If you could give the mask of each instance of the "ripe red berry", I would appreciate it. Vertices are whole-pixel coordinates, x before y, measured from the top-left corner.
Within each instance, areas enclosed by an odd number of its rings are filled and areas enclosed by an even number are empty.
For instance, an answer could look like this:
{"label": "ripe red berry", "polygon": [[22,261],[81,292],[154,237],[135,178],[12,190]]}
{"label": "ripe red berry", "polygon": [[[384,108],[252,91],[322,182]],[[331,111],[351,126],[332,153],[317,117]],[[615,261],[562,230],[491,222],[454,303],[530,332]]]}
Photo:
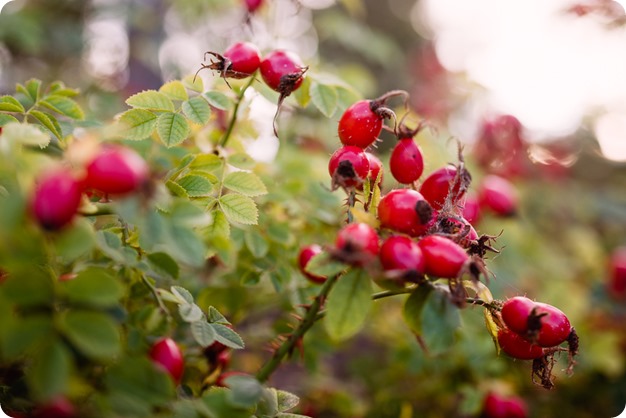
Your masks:
{"label": "ripe red berry", "polygon": [[72,418],[77,417],[76,411],[74,406],[69,400],[64,397],[59,397],[53,400],[52,400],[47,403],[36,408],[32,415],[35,418]]}
{"label": "ripe red berry", "polygon": [[230,60],[230,65],[224,69],[228,77],[239,78],[244,78],[250,76],[260,67],[261,59],[259,49],[254,44],[247,42],[238,42],[229,47],[223,54],[223,57]]}
{"label": "ripe red berry", "polygon": [[245,5],[249,13],[254,13],[257,9],[263,5],[264,1],[262,0],[244,0]]}
{"label": "ripe red berry", "polygon": [[379,203],[378,208],[378,217],[383,228],[387,228],[397,232],[404,233],[413,236],[424,235],[434,222],[433,211],[429,204],[419,192],[409,189],[395,189],[386,194]]}
{"label": "ripe red berry", "polygon": [[284,96],[288,96],[292,92],[299,88],[303,81],[306,68],[298,56],[292,52],[276,50],[265,56],[260,65],[260,69],[261,75],[265,83],[272,89],[280,93]]}
{"label": "ripe red berry", "polygon": [[610,294],[611,295],[616,298],[626,298],[626,246],[615,248],[612,253],[609,262],[609,281],[607,286]]}
{"label": "ripe red berry", "polygon": [[137,190],[148,180],[149,169],[147,164],[140,155],[130,148],[116,145],[109,145],[104,147],[87,166],[87,172],[86,183],[87,187],[109,194],[126,194]]}
{"label": "ripe red berry", "polygon": [[[423,182],[419,191],[435,210],[440,210],[446,202],[450,189],[450,184],[457,180],[457,168],[453,166],[448,166],[439,169],[430,174]],[[461,181],[455,184],[452,188],[452,192],[451,203],[455,204],[464,194],[461,188],[462,178]]]}
{"label": "ripe red berry", "polygon": [[501,313],[503,321],[509,329],[523,337],[534,342],[543,347],[551,347],[556,346],[567,340],[572,330],[570,322],[566,315],[556,307],[548,304],[536,302],[524,297],[514,297],[506,301],[503,305]]}
{"label": "ripe red berry", "polygon": [[467,221],[473,225],[476,225],[480,220],[481,216],[481,212],[479,202],[477,196],[472,193],[466,195],[462,210],[462,215]]}
{"label": "ripe red berry", "polygon": [[410,184],[416,181],[422,174],[424,166],[422,153],[420,148],[412,138],[401,138],[396,144],[391,155],[389,164],[390,170],[393,176],[399,183],[406,184]]}
{"label": "ripe red berry", "polygon": [[397,270],[416,273],[420,275],[424,273],[424,257],[421,250],[415,241],[405,236],[391,236],[384,241],[380,248],[380,260],[384,270]]}
{"label": "ripe red berry", "polygon": [[34,192],[32,203],[32,213],[39,224],[44,228],[48,230],[57,230],[62,228],[71,222],[80,206],[82,193],[82,184],[69,170],[63,169],[56,169],[58,170],[44,174],[39,181]]}
{"label": "ripe red berry", "polygon": [[368,159],[369,165],[369,173],[368,178],[373,184],[377,180],[380,172],[380,182],[382,182],[384,175],[383,166],[381,161],[378,157],[373,154],[369,152],[365,152]]}
{"label": "ripe red berry", "polygon": [[507,180],[502,177],[494,175],[487,175],[481,182],[478,192],[478,196],[481,207],[490,210],[495,214],[503,217],[512,216],[517,212],[518,204],[516,191],[513,185]]}
{"label": "ripe red berry", "polygon": [[322,276],[316,275],[306,271],[306,267],[309,262],[314,256],[323,252],[322,247],[316,244],[312,244],[302,248],[299,254],[298,261],[299,268],[303,275],[312,282],[318,284],[324,283],[328,277]]}
{"label": "ripe red berry", "polygon": [[486,395],[486,396],[483,402],[482,417],[487,418],[526,418],[528,415],[526,404],[522,398],[515,396],[509,396],[507,397],[491,392]]}
{"label": "ripe red berry", "polygon": [[503,328],[498,331],[498,343],[503,351],[510,356],[517,359],[528,360],[540,358],[545,354],[543,348],[538,345],[530,343],[518,334],[509,329]]}
{"label": "ripe red berry", "polygon": [[419,240],[418,244],[424,256],[425,262],[425,273],[434,277],[447,278],[457,278],[465,265],[469,262],[470,258],[464,249],[453,241],[447,238],[437,235],[429,235]]}
{"label": "ripe red berry", "polygon": [[363,265],[370,261],[373,257],[377,257],[379,252],[379,239],[376,230],[369,225],[364,223],[352,223],[345,226],[338,232],[335,243],[335,247],[340,253],[346,261],[358,265]]}
{"label": "ripe red berry", "polygon": [[338,186],[346,188],[362,186],[363,181],[367,178],[370,170],[369,161],[366,155],[362,148],[351,146],[344,146],[333,153],[329,161],[329,173],[333,181],[333,188]]}
{"label": "ripe red berry", "polygon": [[177,344],[171,338],[162,338],[153,344],[150,351],[150,356],[153,362],[163,368],[172,378],[176,383],[180,382],[184,368],[184,361],[182,353]]}
{"label": "ripe red berry", "polygon": [[338,124],[338,132],[340,140],[344,145],[353,146],[357,146],[364,149],[372,145],[381,132],[383,123],[383,117],[375,112],[375,102],[371,100],[362,100],[353,104],[345,110]]}

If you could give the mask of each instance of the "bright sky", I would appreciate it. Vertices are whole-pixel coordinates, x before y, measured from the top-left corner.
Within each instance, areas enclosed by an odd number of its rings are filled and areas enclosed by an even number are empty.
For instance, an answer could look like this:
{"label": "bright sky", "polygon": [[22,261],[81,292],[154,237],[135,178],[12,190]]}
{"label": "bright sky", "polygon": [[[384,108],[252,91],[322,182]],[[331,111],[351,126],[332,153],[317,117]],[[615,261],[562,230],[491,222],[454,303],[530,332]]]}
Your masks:
{"label": "bright sky", "polygon": [[606,157],[615,160],[626,161],[626,50],[626,25],[609,28],[610,19],[597,12],[580,17],[564,11],[576,3],[589,3],[594,0],[446,0],[422,0],[415,6],[412,22],[419,33],[434,40],[438,56],[444,66],[452,71],[465,73],[470,82],[479,84],[485,88],[485,93],[471,96],[463,117],[477,119],[486,113],[509,113],[515,115],[531,133],[532,140],[539,141],[572,133],[584,122],[593,130]]}

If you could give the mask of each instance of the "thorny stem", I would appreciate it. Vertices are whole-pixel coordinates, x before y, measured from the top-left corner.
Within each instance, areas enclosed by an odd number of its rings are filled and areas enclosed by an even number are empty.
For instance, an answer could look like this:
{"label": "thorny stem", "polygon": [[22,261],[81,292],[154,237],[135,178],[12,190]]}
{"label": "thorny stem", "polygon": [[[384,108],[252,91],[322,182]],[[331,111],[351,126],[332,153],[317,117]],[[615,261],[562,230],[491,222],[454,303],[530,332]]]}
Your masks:
{"label": "thorny stem", "polygon": [[253,74],[250,78],[248,82],[242,87],[238,93],[231,117],[226,131],[221,139],[219,144],[221,147],[225,147],[229,140],[232,133],[237,120],[237,116],[239,107],[243,99],[245,93],[248,88],[252,85],[255,80],[255,75]]}
{"label": "thorny stem", "polygon": [[280,365],[285,356],[293,351],[298,342],[317,320],[317,316],[322,307],[325,300],[333,286],[341,275],[339,274],[327,279],[319,293],[309,307],[304,317],[296,329],[289,336],[275,351],[273,355],[261,368],[256,375],[257,380],[261,382],[267,381],[272,374]]}
{"label": "thorny stem", "polygon": [[353,223],[354,219],[351,209],[354,208],[356,201],[356,193],[354,189],[351,189],[348,193],[348,197],[347,201],[348,205],[347,216],[348,223]]}

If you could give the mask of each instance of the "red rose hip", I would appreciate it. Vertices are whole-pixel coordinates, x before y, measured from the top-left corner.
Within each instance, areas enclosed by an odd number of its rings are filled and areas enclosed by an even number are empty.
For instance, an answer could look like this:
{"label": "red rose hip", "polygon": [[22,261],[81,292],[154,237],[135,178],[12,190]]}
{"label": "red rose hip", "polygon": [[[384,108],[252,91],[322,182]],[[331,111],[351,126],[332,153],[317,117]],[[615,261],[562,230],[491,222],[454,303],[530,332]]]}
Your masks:
{"label": "red rose hip", "polygon": [[498,335],[497,337],[498,343],[503,351],[509,356],[517,359],[528,360],[536,359],[544,356],[543,348],[524,339],[523,337],[509,329],[503,328],[498,331]]}
{"label": "red rose hip", "polygon": [[[430,174],[423,182],[419,191],[435,210],[439,210],[443,207],[450,191],[451,184],[457,180],[457,168],[453,166],[448,166],[439,169]],[[461,181],[453,185],[452,190],[451,202],[455,205],[465,192],[460,188],[463,181],[463,176],[459,176]]]}
{"label": "red rose hip", "polygon": [[323,252],[322,247],[316,244],[312,244],[302,248],[299,254],[298,258],[298,262],[299,268],[302,274],[310,281],[317,284],[320,284],[326,281],[327,277],[325,276],[316,275],[307,271],[306,272],[306,267],[311,259],[315,256]]}
{"label": "red rose hip", "polygon": [[149,169],[147,164],[140,155],[130,148],[116,145],[105,145],[97,156],[88,164],[86,182],[87,187],[94,189],[107,194],[126,194],[136,191],[147,181],[149,173]]}
{"label": "red rose hip", "polygon": [[184,368],[184,361],[182,353],[177,344],[171,338],[163,338],[154,343],[150,351],[150,356],[153,362],[163,368],[172,378],[176,383],[180,382]]}
{"label": "red rose hip", "polygon": [[483,402],[482,417],[487,418],[526,418],[528,415],[526,404],[522,398],[515,396],[507,396],[507,397],[491,392],[486,395],[486,396]]}
{"label": "red rose hip", "polygon": [[339,231],[335,242],[335,246],[345,261],[357,265],[363,265],[370,261],[373,257],[377,257],[379,252],[379,239],[376,230],[369,225],[364,223],[352,223],[345,226]]}
{"label": "red rose hip", "polygon": [[502,306],[501,313],[502,318],[507,327],[517,334],[525,335],[528,331],[528,319],[536,303],[530,299],[522,296],[516,296],[505,301]]}
{"label": "red rose hip", "polygon": [[506,217],[515,215],[518,207],[518,203],[516,191],[513,185],[509,181],[502,177],[494,175],[489,175],[482,179],[478,192],[478,197],[481,207],[489,210],[499,216]]}
{"label": "red rose hip", "polygon": [[335,151],[330,158],[328,167],[330,175],[333,180],[333,188],[340,186],[345,188],[356,187],[360,186],[368,176],[370,168],[368,157],[362,149],[354,146],[345,146]]}
{"label": "red rose hip", "polygon": [[276,50],[265,56],[260,65],[260,69],[261,75],[265,83],[272,89],[280,93],[284,96],[287,96],[300,87],[303,81],[305,72],[307,68],[296,54],[286,51]]}
{"label": "red rose hip", "polygon": [[609,280],[607,285],[609,293],[612,297],[619,299],[626,298],[626,245],[615,249],[610,256],[609,265]]}
{"label": "red rose hip", "polygon": [[342,144],[349,146],[356,146],[364,149],[372,145],[381,132],[383,123],[383,117],[375,113],[375,102],[371,100],[361,100],[348,107],[339,121],[338,130],[339,137]]}
{"label": "red rose hip", "polygon": [[33,418],[73,418],[77,417],[76,410],[73,404],[69,400],[64,397],[59,397],[52,400],[45,404],[40,406],[33,411]]}
{"label": "red rose hip", "polygon": [[414,272],[420,275],[424,273],[424,257],[421,250],[415,241],[405,236],[391,236],[383,242],[380,248],[380,258],[383,269],[387,271],[398,270],[408,272]]}
{"label": "red rose hip", "polygon": [[373,154],[369,152],[365,152],[369,163],[369,172],[368,179],[374,184],[378,178],[380,173],[380,182],[382,182],[384,175],[383,166],[381,161],[378,157]]}
{"label": "red rose hip", "polygon": [[406,184],[410,184],[419,179],[423,172],[424,164],[422,153],[420,148],[415,142],[413,138],[400,138],[396,144],[392,152],[389,164],[392,175],[399,183]]}
{"label": "red rose hip", "polygon": [[419,248],[421,249],[424,256],[425,264],[425,274],[442,278],[455,278],[459,276],[464,266],[469,262],[470,258],[464,249],[453,241],[447,238],[437,235],[430,235],[421,239],[418,243]]}
{"label": "red rose hip", "polygon": [[36,220],[44,229],[51,230],[57,230],[62,228],[70,223],[74,217],[81,203],[82,189],[82,185],[68,169],[58,169],[44,174],[39,181],[35,189],[31,205],[32,212]]}
{"label": "red rose hip", "polygon": [[420,193],[414,190],[408,189],[395,189],[386,194],[379,203],[378,208],[378,218],[383,228],[387,228],[397,232],[404,233],[413,236],[418,236],[426,233],[434,221],[433,212],[432,208]]}
{"label": "red rose hip", "polygon": [[253,74],[260,67],[261,59],[259,49],[254,44],[247,42],[238,42],[229,47],[222,55],[230,61],[230,65],[225,70],[227,76],[235,78],[244,78]]}

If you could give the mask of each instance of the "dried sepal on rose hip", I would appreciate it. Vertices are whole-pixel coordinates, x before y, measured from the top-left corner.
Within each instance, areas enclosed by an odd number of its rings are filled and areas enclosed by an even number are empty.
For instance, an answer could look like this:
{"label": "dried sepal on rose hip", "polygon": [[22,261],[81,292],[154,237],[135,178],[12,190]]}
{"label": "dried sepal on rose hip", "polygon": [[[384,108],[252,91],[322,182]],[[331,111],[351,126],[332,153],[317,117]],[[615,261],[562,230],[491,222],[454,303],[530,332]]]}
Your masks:
{"label": "dried sepal on rose hip", "polygon": [[441,210],[445,208],[450,212],[454,212],[461,199],[465,194],[471,182],[471,176],[462,163],[460,169],[453,165],[446,166],[436,170],[426,177],[420,187],[419,191],[435,210]]}
{"label": "dried sepal on rose hip", "polygon": [[227,78],[240,79],[246,78],[251,76],[259,69],[261,61],[261,57],[259,49],[253,44],[249,42],[237,42],[228,48],[221,54],[211,51],[207,51],[204,58],[206,62],[208,55],[215,57],[215,61],[211,60],[208,64],[201,64],[201,68],[195,73],[194,80],[202,69],[207,69],[217,71],[220,75],[228,84]]}
{"label": "dried sepal on rose hip", "polygon": [[425,265],[424,256],[416,241],[404,235],[392,235],[385,239],[380,247],[379,258],[386,277],[402,284],[405,282],[418,282],[423,280]]}
{"label": "dried sepal on rose hip", "polygon": [[399,233],[403,233],[415,237],[426,234],[433,225],[436,219],[436,214],[430,205],[419,192],[409,189],[394,189],[383,196],[378,205],[377,215],[382,228],[386,228]]}
{"label": "dried sepal on rose hip", "polygon": [[351,146],[344,146],[335,151],[330,158],[328,168],[331,179],[331,190],[335,190],[340,187],[344,189],[352,189],[362,187],[363,183],[368,177],[370,170],[370,161],[362,148]]}
{"label": "dried sepal on rose hip", "polygon": [[350,223],[342,228],[338,233],[336,238],[334,247],[331,251],[334,258],[342,262],[356,266],[363,266],[369,264],[378,257],[379,251],[379,239],[377,231],[370,225],[363,223]]}

